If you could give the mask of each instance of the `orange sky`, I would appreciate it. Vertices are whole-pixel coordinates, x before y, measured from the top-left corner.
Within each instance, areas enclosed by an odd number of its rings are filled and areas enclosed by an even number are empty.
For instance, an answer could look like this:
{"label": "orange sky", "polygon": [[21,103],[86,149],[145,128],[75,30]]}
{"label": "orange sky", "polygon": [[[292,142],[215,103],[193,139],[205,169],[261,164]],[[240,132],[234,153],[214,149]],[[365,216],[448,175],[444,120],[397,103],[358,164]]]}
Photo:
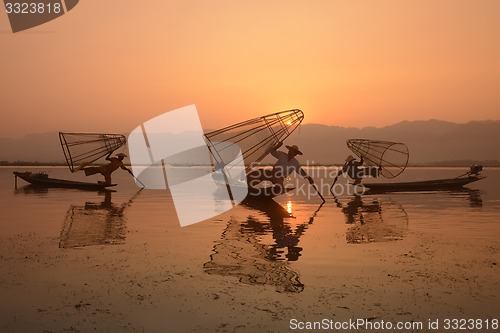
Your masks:
{"label": "orange sky", "polygon": [[37,28],[14,34],[10,30],[5,12],[0,12],[0,83],[1,137],[19,137],[29,133],[57,131],[127,132],[146,120],[169,110],[196,103],[205,128],[216,128],[264,114],[299,107],[306,113],[305,122],[355,127],[388,125],[403,120],[438,119],[460,122],[487,119],[500,119],[500,0],[375,1],[297,0],[250,1],[220,0],[178,1],[154,0],[142,1],[84,0],[68,14]]}

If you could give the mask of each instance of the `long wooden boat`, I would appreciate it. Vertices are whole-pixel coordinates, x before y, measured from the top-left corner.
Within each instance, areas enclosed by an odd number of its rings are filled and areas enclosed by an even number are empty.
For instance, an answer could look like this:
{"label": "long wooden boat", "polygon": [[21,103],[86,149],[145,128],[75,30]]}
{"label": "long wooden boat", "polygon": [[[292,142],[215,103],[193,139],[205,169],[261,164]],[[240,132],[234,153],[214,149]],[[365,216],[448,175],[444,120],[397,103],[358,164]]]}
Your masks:
{"label": "long wooden boat", "polygon": [[109,184],[97,183],[85,182],[66,180],[61,179],[49,178],[47,174],[42,173],[22,172],[14,172],[14,175],[35,186],[44,187],[67,188],[81,189],[86,190],[103,190],[109,187],[117,186],[115,184]]}
{"label": "long wooden boat", "polygon": [[388,183],[365,183],[362,185],[372,191],[384,192],[407,191],[416,191],[439,190],[443,190],[454,189],[462,187],[470,183],[478,181],[487,177],[479,175],[471,175],[471,176],[446,179],[441,179],[422,181],[410,182]]}
{"label": "long wooden boat", "polygon": [[[271,199],[275,197],[280,195],[285,194],[295,189],[296,188],[290,186],[286,187],[278,185],[264,186],[257,186],[255,187],[247,185],[246,183],[236,181],[230,186],[235,189],[242,192],[248,191],[247,198]],[[224,193],[228,190],[222,174],[218,172],[212,174],[212,178],[218,186],[218,190]]]}
{"label": "long wooden boat", "polygon": [[247,198],[249,197],[263,199],[271,199],[275,197],[286,193],[296,189],[293,187],[285,187],[277,185],[272,185],[274,186],[262,187],[253,187],[249,186],[248,189],[248,194]]}

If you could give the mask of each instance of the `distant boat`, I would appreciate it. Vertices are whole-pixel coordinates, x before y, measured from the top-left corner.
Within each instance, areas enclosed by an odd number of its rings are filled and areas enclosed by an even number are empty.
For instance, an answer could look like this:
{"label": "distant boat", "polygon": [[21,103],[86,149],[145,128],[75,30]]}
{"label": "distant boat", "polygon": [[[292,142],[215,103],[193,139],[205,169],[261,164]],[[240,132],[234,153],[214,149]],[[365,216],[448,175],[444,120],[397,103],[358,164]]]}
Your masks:
{"label": "distant boat", "polygon": [[370,192],[391,192],[414,191],[425,191],[444,190],[448,190],[460,188],[466,185],[480,180],[487,177],[476,174],[475,175],[471,175],[447,179],[441,179],[421,181],[411,182],[387,183],[366,183],[361,185],[369,189]]}
{"label": "distant boat", "polygon": [[50,179],[46,173],[19,172],[18,172],[14,172],[14,175],[35,186],[42,187],[65,188],[71,188],[85,190],[105,190],[106,188],[116,186],[116,184],[93,183],[89,182],[82,182],[51,178]]}
{"label": "distant boat", "polygon": [[404,143],[387,141],[363,139],[349,139],[346,143],[348,148],[355,154],[364,161],[365,164],[371,167],[381,168],[379,173],[386,178],[395,178],[406,169],[409,159],[409,153],[408,148]]}

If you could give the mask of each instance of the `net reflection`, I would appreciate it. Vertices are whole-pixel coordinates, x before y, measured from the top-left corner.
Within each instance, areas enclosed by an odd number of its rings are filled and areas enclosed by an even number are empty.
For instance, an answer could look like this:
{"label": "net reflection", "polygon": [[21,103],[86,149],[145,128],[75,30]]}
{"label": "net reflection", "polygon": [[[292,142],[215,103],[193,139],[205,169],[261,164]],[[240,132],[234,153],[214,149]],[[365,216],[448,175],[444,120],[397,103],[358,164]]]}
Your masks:
{"label": "net reflection", "polygon": [[407,231],[408,221],[409,223],[408,215],[401,204],[389,198],[383,198],[354,195],[346,198],[335,198],[335,203],[345,215],[346,224],[351,225],[346,234],[346,240],[348,243],[357,244],[373,242],[382,242],[393,241],[402,239]]}
{"label": "net reflection", "polygon": [[141,189],[128,201],[119,205],[112,204],[112,191],[108,191],[104,192],[104,199],[101,203],[91,202],[86,202],[83,206],[72,204],[68,209],[61,232],[59,246],[61,248],[71,248],[98,245],[104,245],[121,244],[125,243],[126,227],[124,211],[131,205],[133,200],[139,195]]}
{"label": "net reflection", "polygon": [[300,259],[302,249],[299,245],[300,238],[313,222],[318,209],[306,218],[293,216],[293,203],[289,201],[286,209],[273,200],[247,199],[242,203],[252,212],[243,222],[235,218],[231,218],[219,241],[215,245],[209,262],[204,265],[205,271],[210,274],[238,277],[240,282],[255,285],[271,285],[275,287],[277,292],[291,293],[300,292],[304,289],[299,273],[289,263]]}

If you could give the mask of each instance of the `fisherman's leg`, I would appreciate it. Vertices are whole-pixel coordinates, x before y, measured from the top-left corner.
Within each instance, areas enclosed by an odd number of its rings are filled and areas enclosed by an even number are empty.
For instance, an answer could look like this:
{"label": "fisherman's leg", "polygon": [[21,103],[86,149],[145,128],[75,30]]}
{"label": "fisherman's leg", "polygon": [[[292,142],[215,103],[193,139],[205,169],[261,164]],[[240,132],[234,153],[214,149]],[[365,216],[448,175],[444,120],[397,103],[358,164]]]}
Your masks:
{"label": "fisherman's leg", "polygon": [[85,176],[88,176],[96,174],[101,172],[99,167],[85,167],[83,170],[85,174]]}
{"label": "fisherman's leg", "polygon": [[357,185],[361,183],[362,179],[366,174],[367,168],[360,168],[350,177],[354,180],[353,185]]}
{"label": "fisherman's leg", "polygon": [[361,183],[363,177],[370,177],[368,176],[374,177],[378,177],[378,168],[374,167],[366,167],[362,168],[359,168],[353,175],[353,177],[351,177],[354,181],[353,185],[357,185]]}
{"label": "fisherman's leg", "polygon": [[381,167],[372,166],[364,168],[364,176],[378,177],[381,169]]}
{"label": "fisherman's leg", "polygon": [[111,183],[111,173],[105,172],[106,173],[102,173],[105,179],[105,184],[110,185]]}

